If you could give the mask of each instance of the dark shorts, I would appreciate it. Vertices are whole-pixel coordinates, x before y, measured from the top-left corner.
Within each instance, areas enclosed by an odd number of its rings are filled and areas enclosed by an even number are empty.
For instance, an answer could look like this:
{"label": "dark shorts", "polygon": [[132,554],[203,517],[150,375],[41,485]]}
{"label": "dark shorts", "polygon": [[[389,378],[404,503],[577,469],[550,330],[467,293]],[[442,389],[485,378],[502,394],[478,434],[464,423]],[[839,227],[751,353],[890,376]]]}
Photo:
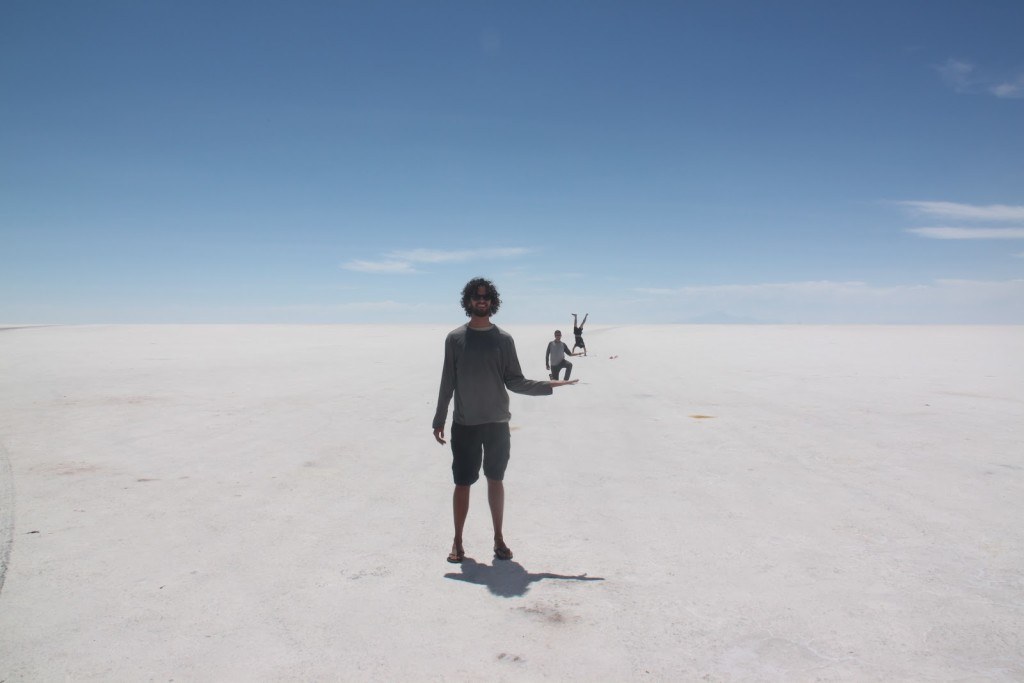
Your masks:
{"label": "dark shorts", "polygon": [[507,422],[476,425],[463,425],[453,422],[451,430],[451,444],[453,456],[452,468],[454,483],[458,485],[470,485],[477,482],[482,463],[484,474],[487,478],[498,481],[502,481],[510,455],[510,430]]}
{"label": "dark shorts", "polygon": [[560,371],[564,368],[566,371],[565,376],[565,380],[569,379],[572,372],[573,364],[567,360],[563,360],[558,364],[551,366],[549,375],[552,380],[558,380]]}

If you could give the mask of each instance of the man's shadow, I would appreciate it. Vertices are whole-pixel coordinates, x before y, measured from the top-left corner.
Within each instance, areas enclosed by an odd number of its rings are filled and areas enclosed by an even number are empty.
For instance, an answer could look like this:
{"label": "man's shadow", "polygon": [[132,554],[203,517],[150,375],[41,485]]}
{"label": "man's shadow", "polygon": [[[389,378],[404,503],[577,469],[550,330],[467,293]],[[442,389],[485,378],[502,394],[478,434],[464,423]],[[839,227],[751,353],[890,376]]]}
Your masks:
{"label": "man's shadow", "polygon": [[599,577],[589,577],[585,574],[572,576],[549,573],[528,573],[520,563],[512,561],[497,561],[492,565],[481,564],[468,557],[461,563],[461,573],[446,573],[445,578],[486,586],[491,593],[500,597],[516,597],[525,595],[529,589],[531,584],[546,579],[554,579],[580,581],[604,581]]}

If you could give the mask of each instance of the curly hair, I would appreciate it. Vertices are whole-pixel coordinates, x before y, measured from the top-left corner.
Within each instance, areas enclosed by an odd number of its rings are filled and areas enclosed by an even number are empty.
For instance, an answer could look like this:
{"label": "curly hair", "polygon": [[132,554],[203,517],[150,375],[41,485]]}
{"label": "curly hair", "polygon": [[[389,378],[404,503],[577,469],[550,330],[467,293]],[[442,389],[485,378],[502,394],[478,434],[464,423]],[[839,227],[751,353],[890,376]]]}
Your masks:
{"label": "curly hair", "polygon": [[472,318],[472,305],[471,298],[481,286],[485,287],[490,295],[490,315],[495,315],[498,311],[500,307],[501,301],[499,293],[495,285],[490,281],[480,276],[469,281],[462,290],[461,299],[461,304],[467,316]]}

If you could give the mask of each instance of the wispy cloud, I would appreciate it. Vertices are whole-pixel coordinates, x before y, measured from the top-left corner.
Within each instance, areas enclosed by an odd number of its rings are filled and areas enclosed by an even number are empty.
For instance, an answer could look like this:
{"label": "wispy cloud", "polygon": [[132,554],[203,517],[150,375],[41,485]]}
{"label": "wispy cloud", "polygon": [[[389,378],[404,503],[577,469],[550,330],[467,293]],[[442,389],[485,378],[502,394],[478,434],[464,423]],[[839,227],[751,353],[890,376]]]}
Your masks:
{"label": "wispy cloud", "polygon": [[449,250],[419,249],[395,251],[384,254],[379,261],[354,260],[343,263],[341,267],[351,271],[376,274],[414,274],[424,272],[415,267],[415,264],[430,264],[463,263],[476,260],[494,260],[514,258],[530,253],[530,249],[517,247],[467,250]]}
{"label": "wispy cloud", "polygon": [[511,258],[527,254],[530,250],[523,248],[492,248],[490,249],[464,250],[447,251],[443,250],[419,249],[391,252],[385,256],[392,259],[423,263],[439,263],[462,262],[478,259],[498,259]]}
{"label": "wispy cloud", "polygon": [[398,311],[413,308],[413,304],[398,302],[391,300],[382,300],[378,301],[357,301],[327,304],[298,304],[286,306],[268,307],[260,310],[277,312],[306,313],[340,313],[374,311]]}
{"label": "wispy cloud", "polygon": [[[450,307],[443,307],[434,302],[389,299],[357,300],[344,301],[296,302],[290,304],[242,307],[232,306],[224,312],[237,322],[256,322],[289,324],[393,323],[396,315],[401,315],[403,323],[420,323],[443,319],[445,312],[450,312]],[[217,314],[211,321],[224,321],[224,314]]]}
{"label": "wispy cloud", "polygon": [[1024,98],[1024,74],[1020,74],[1016,78],[1000,83],[995,84],[989,88],[989,91],[997,97],[1015,99],[1020,98]]}
{"label": "wispy cloud", "polygon": [[[906,208],[913,214],[926,217],[978,223],[1002,223],[1009,222],[1024,223],[1024,206],[995,204],[991,205],[975,205],[941,201],[901,201],[896,203]],[[982,227],[962,226],[926,226],[907,228],[906,232],[925,238],[943,240],[1003,240],[1024,239],[1024,227]]]}
{"label": "wispy cloud", "polygon": [[922,227],[909,229],[906,231],[926,238],[949,240],[992,239],[1024,239],[1024,228],[976,228],[954,227]]}
{"label": "wispy cloud", "polygon": [[969,92],[972,86],[974,78],[975,66],[971,63],[950,58],[944,64],[934,67],[945,82],[959,92]]}
{"label": "wispy cloud", "polygon": [[975,205],[941,201],[900,201],[896,203],[905,207],[917,214],[946,219],[988,221],[1024,221],[1024,206],[1002,205]]}
{"label": "wispy cloud", "polygon": [[745,306],[756,306],[768,302],[836,304],[849,304],[881,301],[888,297],[903,299],[927,293],[983,292],[995,295],[1024,295],[1024,279],[999,281],[952,279],[937,279],[930,283],[901,284],[882,286],[859,281],[805,281],[770,283],[707,285],[685,286],[670,288],[634,288],[635,292],[655,296],[668,297],[695,302],[732,302],[741,303]]}
{"label": "wispy cloud", "polygon": [[998,98],[1009,99],[1024,98],[1024,73],[1019,73],[1008,76],[995,76],[979,69],[971,62],[950,58],[943,64],[934,67],[944,82],[959,93],[988,93]]}
{"label": "wispy cloud", "polygon": [[756,296],[773,295],[784,292],[792,294],[816,294],[864,291],[869,287],[866,283],[858,281],[802,281],[796,282],[744,284],[702,285],[669,288],[635,288],[634,291],[645,294],[668,296],[694,296],[699,297],[717,295],[729,295]]}
{"label": "wispy cloud", "polygon": [[[696,319],[713,311],[719,317],[778,322],[809,323],[913,323],[940,322],[1021,324],[1024,320],[1024,279],[997,281],[940,279],[924,283],[879,285],[858,281],[807,281],[743,284],[697,285],[665,288],[634,288],[635,292],[650,299],[653,309],[680,319]],[[632,305],[638,309],[649,304],[639,300]]]}
{"label": "wispy cloud", "polygon": [[376,261],[352,260],[341,265],[344,269],[358,272],[378,274],[413,274],[419,272],[409,262],[392,260]]}

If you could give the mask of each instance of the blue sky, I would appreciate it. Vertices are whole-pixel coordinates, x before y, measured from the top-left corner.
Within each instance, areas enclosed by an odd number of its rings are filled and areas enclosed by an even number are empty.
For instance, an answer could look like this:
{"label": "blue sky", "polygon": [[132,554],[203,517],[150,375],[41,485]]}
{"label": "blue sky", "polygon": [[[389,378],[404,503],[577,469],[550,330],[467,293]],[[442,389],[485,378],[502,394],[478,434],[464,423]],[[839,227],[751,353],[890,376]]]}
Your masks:
{"label": "blue sky", "polygon": [[12,0],[0,14],[0,323],[187,322],[348,323],[461,321],[458,292],[476,274],[495,279],[506,303],[496,323],[565,323],[573,312],[589,312],[591,324],[662,322],[902,323],[1024,323],[1024,2],[1005,1],[705,2],[39,2]]}

